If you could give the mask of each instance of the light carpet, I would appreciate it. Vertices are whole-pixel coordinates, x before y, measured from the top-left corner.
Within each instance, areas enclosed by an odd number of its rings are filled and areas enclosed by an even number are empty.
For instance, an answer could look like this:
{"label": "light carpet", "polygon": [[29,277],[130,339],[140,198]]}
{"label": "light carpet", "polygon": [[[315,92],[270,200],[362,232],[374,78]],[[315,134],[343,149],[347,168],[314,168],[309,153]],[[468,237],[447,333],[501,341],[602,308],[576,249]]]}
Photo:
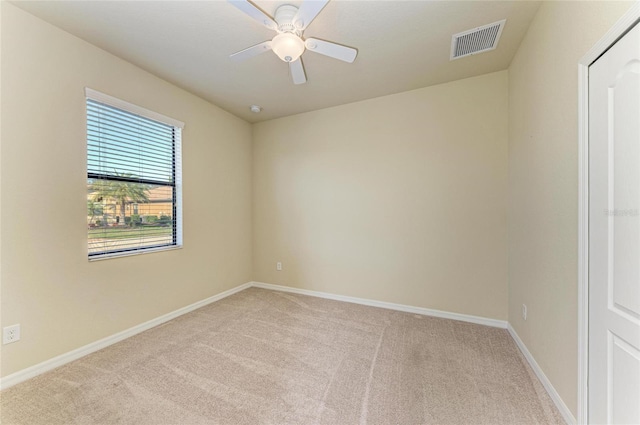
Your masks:
{"label": "light carpet", "polygon": [[461,322],[269,290],[250,288],[11,388],[0,393],[2,424],[305,424],[562,424],[563,420],[506,330]]}

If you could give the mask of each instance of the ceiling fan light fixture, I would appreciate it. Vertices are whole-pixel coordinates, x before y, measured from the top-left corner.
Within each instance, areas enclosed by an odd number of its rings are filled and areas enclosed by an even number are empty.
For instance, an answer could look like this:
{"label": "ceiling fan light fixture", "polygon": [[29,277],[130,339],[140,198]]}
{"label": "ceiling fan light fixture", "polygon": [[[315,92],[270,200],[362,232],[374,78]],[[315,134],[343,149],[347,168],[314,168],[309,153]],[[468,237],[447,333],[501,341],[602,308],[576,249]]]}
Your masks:
{"label": "ceiling fan light fixture", "polygon": [[272,39],[271,46],[274,53],[282,60],[286,62],[292,62],[298,59],[305,49],[305,45],[301,38],[292,33],[285,32],[277,35]]}

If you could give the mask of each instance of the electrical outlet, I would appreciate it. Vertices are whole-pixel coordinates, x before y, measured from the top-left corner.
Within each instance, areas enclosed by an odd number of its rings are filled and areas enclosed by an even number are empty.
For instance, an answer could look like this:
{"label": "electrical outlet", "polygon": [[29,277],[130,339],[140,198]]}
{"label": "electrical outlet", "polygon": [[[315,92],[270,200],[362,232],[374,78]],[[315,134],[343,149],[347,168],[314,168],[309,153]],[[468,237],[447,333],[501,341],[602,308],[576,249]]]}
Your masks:
{"label": "electrical outlet", "polygon": [[20,339],[20,326],[21,325],[18,324],[14,325],[3,328],[3,344],[8,344],[19,341]]}
{"label": "electrical outlet", "polygon": [[278,271],[282,271],[282,264],[281,262],[277,262],[276,266],[276,270]]}
{"label": "electrical outlet", "polygon": [[527,306],[524,304],[522,304],[522,317],[526,322],[527,318]]}

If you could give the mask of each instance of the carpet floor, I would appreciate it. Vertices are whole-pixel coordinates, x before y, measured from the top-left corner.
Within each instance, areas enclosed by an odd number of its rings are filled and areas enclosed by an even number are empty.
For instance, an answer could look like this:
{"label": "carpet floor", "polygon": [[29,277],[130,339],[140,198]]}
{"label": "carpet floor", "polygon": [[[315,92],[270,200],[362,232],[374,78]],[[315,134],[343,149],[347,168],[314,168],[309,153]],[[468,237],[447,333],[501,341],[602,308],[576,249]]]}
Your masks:
{"label": "carpet floor", "polygon": [[506,330],[449,320],[293,294],[250,288],[1,392],[0,396],[2,424],[188,424],[563,424],[563,420]]}

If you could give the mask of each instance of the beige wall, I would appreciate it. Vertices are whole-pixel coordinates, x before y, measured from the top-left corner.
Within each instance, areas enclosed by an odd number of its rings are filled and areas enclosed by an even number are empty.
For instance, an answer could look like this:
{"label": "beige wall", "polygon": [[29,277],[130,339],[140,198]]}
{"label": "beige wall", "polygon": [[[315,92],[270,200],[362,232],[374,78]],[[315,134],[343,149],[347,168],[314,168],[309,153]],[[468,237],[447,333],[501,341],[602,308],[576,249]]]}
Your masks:
{"label": "beige wall", "polygon": [[[606,32],[629,7],[632,2],[545,2],[538,12],[509,70],[509,320],[575,417],[577,410],[577,174],[578,142],[577,103],[578,99],[577,65],[579,60]],[[528,321],[522,321],[521,307],[524,302],[528,308]]]}
{"label": "beige wall", "polygon": [[[254,125],[254,279],[263,282],[499,319],[507,319],[506,271],[507,73],[503,71],[474,78],[270,121]],[[283,271],[276,271],[276,261],[283,262]]]}
{"label": "beige wall", "polygon": [[[4,376],[251,280],[251,125],[200,99],[42,21],[2,1],[2,71],[1,185],[2,203],[1,232],[2,325],[21,323],[22,341],[3,347],[1,372]],[[85,86],[184,121],[183,147],[184,249],[95,262],[87,261],[86,210],[86,152],[84,90]]]}

